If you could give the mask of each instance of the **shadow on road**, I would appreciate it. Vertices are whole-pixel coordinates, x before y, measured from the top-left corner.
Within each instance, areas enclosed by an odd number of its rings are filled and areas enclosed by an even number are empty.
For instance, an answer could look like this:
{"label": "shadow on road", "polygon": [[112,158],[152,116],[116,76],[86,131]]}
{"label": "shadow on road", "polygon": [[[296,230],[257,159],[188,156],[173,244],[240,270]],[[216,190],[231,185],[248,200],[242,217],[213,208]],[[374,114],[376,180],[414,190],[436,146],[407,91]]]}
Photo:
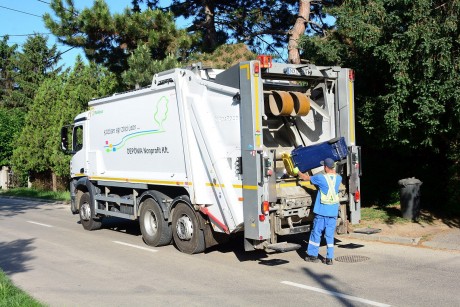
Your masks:
{"label": "shadow on road", "polygon": [[[125,219],[114,217],[104,217],[102,220],[102,224],[101,229],[107,229],[111,230],[128,234],[134,236],[140,236],[141,234],[139,223],[137,221],[133,221]],[[80,220],[76,223],[81,224]]]}
{"label": "shadow on road", "polygon": [[[347,289],[341,289],[340,293],[339,290],[334,284],[337,284],[339,281],[334,275],[326,273],[322,274],[319,274],[313,271],[306,267],[303,268],[304,273],[316,281],[315,289],[316,288],[322,289],[327,291],[338,301],[340,306],[358,306],[362,304],[357,304],[353,303],[341,293],[352,293],[353,288]],[[346,283],[340,282],[342,287],[346,286]],[[312,265],[318,265],[318,263],[309,263]]]}
{"label": "shadow on road", "polygon": [[16,273],[28,271],[29,269],[26,263],[33,258],[29,253],[36,248],[32,245],[35,239],[19,239],[14,241],[8,242],[0,242],[0,266],[5,273],[9,275]]}
{"label": "shadow on road", "polygon": [[[24,214],[26,211],[36,209],[43,209],[42,207],[45,205],[52,205],[54,202],[41,202],[34,200],[21,199],[17,198],[12,198],[0,196],[0,217],[12,217],[19,214]],[[54,210],[51,208],[46,208],[49,210]]]}
{"label": "shadow on road", "polygon": [[[289,261],[281,259],[273,258],[276,254],[281,254],[283,253],[269,250],[264,250],[244,251],[244,236],[243,231],[239,233],[230,235],[229,240],[226,242],[216,246],[207,249],[205,253],[234,253],[237,258],[240,262],[249,261],[258,261],[260,265],[275,266],[289,263]],[[295,243],[301,246],[297,251],[297,252],[302,259],[306,256],[305,252],[306,246],[306,240],[309,236],[309,232],[308,234],[296,234],[282,238],[281,242],[286,241],[290,243]]]}

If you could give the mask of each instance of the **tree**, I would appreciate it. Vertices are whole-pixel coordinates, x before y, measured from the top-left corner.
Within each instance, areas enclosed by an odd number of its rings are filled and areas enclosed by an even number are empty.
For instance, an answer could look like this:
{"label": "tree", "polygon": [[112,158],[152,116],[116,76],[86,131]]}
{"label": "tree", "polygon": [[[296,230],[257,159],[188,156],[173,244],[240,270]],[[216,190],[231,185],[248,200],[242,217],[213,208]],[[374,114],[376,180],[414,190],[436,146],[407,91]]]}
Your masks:
{"label": "tree", "polygon": [[11,165],[10,161],[14,146],[15,141],[18,135],[21,130],[24,119],[24,112],[18,109],[8,109],[0,106],[0,166],[7,166]]}
{"label": "tree", "polygon": [[4,36],[0,43],[0,106],[4,106],[4,97],[10,96],[14,88],[14,81],[13,77],[15,69],[14,60],[17,55],[17,44],[10,45],[8,44],[9,36]]}
{"label": "tree", "polygon": [[158,5],[159,1],[160,0],[133,0],[131,1],[132,5],[132,11],[135,12],[141,12],[140,3],[141,3],[145,2],[147,7],[150,9],[153,9]]}
{"label": "tree", "polygon": [[322,10],[323,6],[337,5],[333,0],[316,1],[304,0],[288,0],[284,1],[274,0],[257,0],[249,1],[245,0],[231,1],[226,0],[214,1],[208,1],[196,0],[188,1],[172,0],[170,6],[164,9],[171,10],[177,16],[192,19],[192,25],[186,29],[190,32],[200,32],[202,38],[200,51],[210,53],[220,45],[227,43],[247,43],[255,53],[265,52],[277,53],[288,44],[289,62],[300,62],[297,47],[297,39],[306,32],[323,32],[331,27],[324,19],[325,15]]}
{"label": "tree", "polygon": [[255,53],[251,52],[245,44],[240,43],[238,44],[225,44],[218,47],[214,52],[210,53],[206,53],[194,55],[190,62],[192,64],[197,62],[201,62],[204,66],[211,67],[219,69],[226,69],[242,61],[256,60],[257,56]]}
{"label": "tree", "polygon": [[176,28],[172,14],[157,10],[133,11],[127,8],[123,13],[112,15],[106,2],[102,0],[95,1],[93,7],[84,9],[80,12],[76,10],[71,0],[67,0],[67,7],[63,4],[62,0],[52,0],[51,7],[58,18],[55,22],[49,13],[44,15],[45,24],[60,41],[70,46],[83,48],[85,53],[89,60],[103,65],[119,76],[128,69],[128,57],[135,51],[138,46],[147,46],[152,59],[160,61],[171,55],[177,58],[184,57],[192,44],[194,36],[187,34],[185,30],[180,30]]}
{"label": "tree", "polygon": [[62,91],[62,76],[55,76],[57,77],[45,79],[39,88],[33,104],[30,107],[25,119],[25,125],[18,139],[14,150],[12,159],[15,170],[22,172],[34,171],[39,173],[49,170],[50,161],[50,157],[48,153],[46,144],[50,135],[52,135],[52,126],[50,122],[50,109],[52,109],[53,103],[60,100],[60,95]]}
{"label": "tree", "polygon": [[[410,170],[413,175],[419,173],[423,176],[422,170],[430,169],[438,174],[440,170],[450,169],[449,173],[441,173],[437,177],[438,185],[443,191],[449,184],[453,193],[460,182],[460,156],[458,152],[460,141],[459,127],[460,121],[460,61],[460,3],[456,1],[442,1],[420,0],[415,1],[395,0],[349,0],[329,11],[337,20],[336,29],[324,37],[306,37],[303,44],[306,57],[315,61],[348,66],[356,69],[356,107],[367,145],[376,150],[391,152],[399,152],[399,155],[409,157],[404,166],[406,173]],[[460,197],[457,192],[457,205]],[[433,161],[438,161],[434,168]],[[450,193],[449,198],[456,194]],[[438,192],[437,203],[440,196]]]}
{"label": "tree", "polygon": [[295,64],[300,64],[300,55],[298,45],[299,38],[304,34],[306,29],[306,25],[309,19],[310,11],[310,0],[299,0],[299,13],[297,17],[294,25],[288,35],[289,39],[288,44],[288,54],[289,62]]}
{"label": "tree", "polygon": [[[87,109],[87,102],[93,98],[111,93],[114,89],[116,84],[114,76],[110,73],[94,64],[84,65],[80,58],[78,58],[74,69],[44,80],[39,88],[25,120],[25,124],[14,149],[12,159],[15,170],[22,173],[46,174],[51,173],[55,184],[55,176],[63,176],[68,174],[69,157],[60,152],[60,128],[65,124],[71,123],[76,115]],[[54,184],[53,189],[57,189]]]}
{"label": "tree", "polygon": [[36,92],[42,81],[46,78],[54,75],[59,72],[60,68],[56,66],[60,58],[55,44],[50,49],[47,45],[47,37],[42,35],[38,35],[29,36],[24,44],[21,52],[16,53],[13,62],[14,69],[10,78],[14,81],[13,91],[7,93],[4,97],[3,105],[7,107],[19,107],[26,111],[32,103]]}
{"label": "tree", "polygon": [[413,1],[348,1],[346,5],[333,10],[337,17],[337,30],[325,39],[314,37],[306,38],[304,46],[309,59],[354,67],[361,76],[357,91],[360,105],[366,111],[359,114],[367,132],[376,132],[383,145],[388,146],[402,145],[414,148],[429,147],[433,149],[446,146],[451,141],[450,134],[457,130],[460,111],[457,107],[459,103],[458,73],[460,68],[457,64],[460,59],[460,46],[457,41],[460,33],[458,20],[460,4],[456,2],[444,4],[440,1],[417,0]]}
{"label": "tree", "polygon": [[[138,46],[147,44],[150,49],[157,45],[168,52],[152,52],[152,59],[160,61],[169,56],[175,57],[184,62],[190,53],[211,53],[220,45],[234,43],[246,43],[253,52],[277,54],[283,58],[283,49],[289,44],[289,61],[298,63],[300,59],[298,54],[297,45],[298,38],[305,32],[323,32],[330,29],[330,25],[326,22],[323,7],[337,5],[335,0],[312,1],[308,0],[238,0],[234,1],[224,0],[192,0],[188,1],[170,0],[167,7],[161,7],[158,0],[131,0],[131,10],[126,9],[124,13],[111,15],[106,3],[101,0],[95,1],[93,7],[80,12],[75,9],[72,1],[68,0],[66,7],[61,0],[53,0],[51,6],[58,17],[57,21],[53,20],[49,14],[45,14],[46,25],[62,42],[71,46],[84,48],[87,57],[105,65],[119,75],[128,68],[127,59],[134,52]],[[191,25],[184,30],[168,30],[174,22],[173,17],[191,19]],[[151,39],[153,31],[160,40]],[[146,8],[143,12],[141,8],[142,3]],[[174,47],[172,53],[170,46]]]}
{"label": "tree", "polygon": [[169,56],[161,61],[152,59],[150,51],[146,45],[139,46],[128,59],[129,69],[122,73],[123,83],[133,88],[139,88],[151,84],[153,75],[159,72],[181,66],[180,65],[180,61],[179,63],[174,56]]}
{"label": "tree", "polygon": [[46,44],[47,38],[40,35],[34,35],[29,37],[23,47],[22,53],[17,50],[17,45],[8,46],[8,37],[4,37],[0,44],[0,161],[1,165],[9,165],[11,162],[14,146],[24,125],[25,114],[28,110],[32,103],[37,89],[46,77],[55,73],[54,67],[59,58],[56,52],[56,47],[48,48]]}

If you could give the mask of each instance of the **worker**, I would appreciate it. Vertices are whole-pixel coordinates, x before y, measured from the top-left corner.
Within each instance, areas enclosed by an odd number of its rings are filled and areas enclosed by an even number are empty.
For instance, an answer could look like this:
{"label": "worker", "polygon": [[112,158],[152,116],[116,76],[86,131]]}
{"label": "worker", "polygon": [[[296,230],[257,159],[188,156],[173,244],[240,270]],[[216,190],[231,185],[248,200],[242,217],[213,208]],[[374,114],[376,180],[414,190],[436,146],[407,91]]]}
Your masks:
{"label": "worker", "polygon": [[317,174],[312,176],[298,171],[299,178],[306,181],[309,181],[319,189],[315,202],[313,211],[315,215],[308,245],[305,261],[312,262],[319,262],[318,254],[323,230],[327,245],[327,254],[324,262],[328,265],[333,265],[334,249],[334,236],[339,206],[339,199],[338,192],[342,177],[335,172],[335,162],[331,158],[327,158],[320,164],[324,166],[324,173]]}

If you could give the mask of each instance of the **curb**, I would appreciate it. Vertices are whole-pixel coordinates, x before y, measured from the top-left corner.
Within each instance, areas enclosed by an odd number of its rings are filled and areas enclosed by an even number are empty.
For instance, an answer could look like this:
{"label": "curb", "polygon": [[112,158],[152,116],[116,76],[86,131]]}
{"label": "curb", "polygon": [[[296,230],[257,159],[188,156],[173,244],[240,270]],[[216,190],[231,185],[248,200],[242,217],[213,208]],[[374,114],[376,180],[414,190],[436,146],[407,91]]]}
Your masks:
{"label": "curb", "polygon": [[421,239],[421,237],[419,237],[413,238],[409,237],[387,236],[379,234],[366,234],[354,233],[350,233],[346,235],[342,235],[345,237],[363,240],[372,241],[377,241],[390,243],[394,243],[410,245],[418,245]]}

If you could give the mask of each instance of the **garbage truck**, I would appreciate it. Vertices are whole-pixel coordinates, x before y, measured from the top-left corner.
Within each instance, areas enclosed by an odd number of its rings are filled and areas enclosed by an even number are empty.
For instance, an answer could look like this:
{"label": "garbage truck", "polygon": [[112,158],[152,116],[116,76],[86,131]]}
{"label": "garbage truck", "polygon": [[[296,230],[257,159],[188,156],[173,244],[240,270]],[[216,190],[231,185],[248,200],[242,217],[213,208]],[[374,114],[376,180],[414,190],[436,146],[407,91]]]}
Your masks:
{"label": "garbage truck", "polygon": [[[61,149],[71,155],[70,170],[71,212],[78,215],[85,230],[99,230],[105,217],[115,217],[138,221],[144,243],[153,246],[174,244],[179,251],[190,254],[199,253],[225,239],[243,238],[245,251],[261,250],[287,251],[297,249],[300,245],[289,242],[290,235],[309,232],[313,218],[313,204],[317,189],[309,182],[302,181],[292,173],[292,167],[314,174],[323,170],[319,162],[329,155],[336,161],[336,170],[342,177],[337,232],[346,232],[348,223],[360,223],[360,198],[361,152],[355,138],[354,73],[352,69],[333,66],[300,65],[275,63],[270,56],[259,56],[257,60],[245,61],[224,70],[208,68],[198,63],[186,68],[177,68],[154,74],[151,86],[89,101],[88,110],[76,116],[71,124],[61,127]],[[300,150],[308,150],[302,154],[295,154]]]}

